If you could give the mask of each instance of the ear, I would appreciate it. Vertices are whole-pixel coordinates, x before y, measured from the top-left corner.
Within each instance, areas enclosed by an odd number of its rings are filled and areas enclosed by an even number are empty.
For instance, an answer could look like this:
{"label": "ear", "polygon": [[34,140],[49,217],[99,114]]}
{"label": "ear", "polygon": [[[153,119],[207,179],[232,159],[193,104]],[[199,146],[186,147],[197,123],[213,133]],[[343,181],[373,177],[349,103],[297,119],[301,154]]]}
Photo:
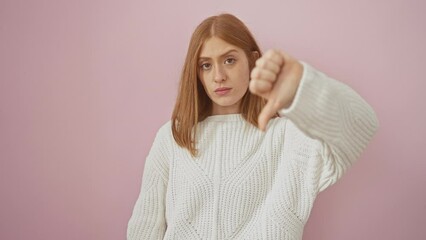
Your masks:
{"label": "ear", "polygon": [[252,56],[254,60],[256,60],[260,57],[260,53],[257,51],[252,51]]}

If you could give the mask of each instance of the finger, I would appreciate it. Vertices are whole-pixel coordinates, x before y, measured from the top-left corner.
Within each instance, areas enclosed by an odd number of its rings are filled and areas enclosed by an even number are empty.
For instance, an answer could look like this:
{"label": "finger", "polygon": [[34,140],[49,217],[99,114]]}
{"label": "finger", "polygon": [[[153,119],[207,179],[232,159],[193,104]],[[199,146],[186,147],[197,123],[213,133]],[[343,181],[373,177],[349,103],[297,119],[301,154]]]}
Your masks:
{"label": "finger", "polygon": [[264,57],[268,60],[274,62],[276,65],[281,66],[284,64],[284,58],[282,54],[282,51],[278,50],[269,50],[264,54],[263,58]]}
{"label": "finger", "polygon": [[252,70],[252,71],[250,75],[251,79],[255,79],[264,80],[268,81],[272,83],[276,81],[277,76],[278,75],[269,70],[256,67]]}
{"label": "finger", "polygon": [[272,83],[268,81],[256,79],[252,79],[249,84],[249,88],[252,93],[260,96],[265,97],[265,93],[269,93],[271,91],[272,87]]}
{"label": "finger", "polygon": [[274,116],[276,112],[274,106],[275,105],[273,101],[271,100],[267,102],[267,103],[264,107],[259,115],[258,119],[259,127],[262,131],[265,131],[269,120]]}
{"label": "finger", "polygon": [[256,67],[258,67],[262,69],[266,69],[276,74],[278,74],[280,71],[280,66],[278,65],[273,61],[271,61],[266,58],[258,58],[260,59],[256,60]]}

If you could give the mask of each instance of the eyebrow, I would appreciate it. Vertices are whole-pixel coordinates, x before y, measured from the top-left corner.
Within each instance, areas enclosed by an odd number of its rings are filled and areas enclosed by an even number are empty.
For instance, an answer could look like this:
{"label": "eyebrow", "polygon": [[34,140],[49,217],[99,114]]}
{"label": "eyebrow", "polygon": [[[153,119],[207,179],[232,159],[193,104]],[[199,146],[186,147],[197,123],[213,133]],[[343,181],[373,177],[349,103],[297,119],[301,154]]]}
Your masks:
{"label": "eyebrow", "polygon": [[[219,57],[222,57],[231,53],[231,52],[235,52],[237,53],[239,52],[235,49],[232,49],[220,55]],[[199,63],[201,60],[211,59],[208,57],[200,57],[199,59]]]}

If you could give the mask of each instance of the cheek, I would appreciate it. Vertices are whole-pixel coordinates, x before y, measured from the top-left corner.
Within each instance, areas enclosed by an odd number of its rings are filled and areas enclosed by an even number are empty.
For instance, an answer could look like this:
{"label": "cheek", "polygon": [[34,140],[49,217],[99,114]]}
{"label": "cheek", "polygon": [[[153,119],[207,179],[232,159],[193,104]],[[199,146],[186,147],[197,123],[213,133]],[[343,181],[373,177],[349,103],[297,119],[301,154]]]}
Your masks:
{"label": "cheek", "polygon": [[250,71],[248,66],[244,66],[246,67],[242,67],[239,72],[240,80],[240,81],[242,84],[243,85],[248,85],[249,83],[250,75]]}
{"label": "cheek", "polygon": [[202,84],[201,85],[206,93],[208,94],[209,92],[209,86],[206,86],[205,79],[204,75],[203,77],[199,77],[198,84]]}

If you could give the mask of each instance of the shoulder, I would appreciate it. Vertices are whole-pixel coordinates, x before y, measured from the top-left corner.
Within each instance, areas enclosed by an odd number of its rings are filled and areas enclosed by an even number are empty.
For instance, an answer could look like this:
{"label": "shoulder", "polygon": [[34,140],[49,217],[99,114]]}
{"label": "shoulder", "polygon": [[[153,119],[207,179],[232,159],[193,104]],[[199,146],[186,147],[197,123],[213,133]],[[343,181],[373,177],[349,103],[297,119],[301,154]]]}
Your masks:
{"label": "shoulder", "polygon": [[289,122],[288,118],[281,116],[283,117],[275,117],[271,119],[270,120],[268,123],[268,131],[272,131],[274,133],[280,132],[284,133],[287,125],[288,120]]}
{"label": "shoulder", "polygon": [[156,133],[154,142],[156,143],[163,144],[167,144],[172,136],[171,124],[171,120],[169,120],[167,121],[162,123],[159,128],[158,128]]}
{"label": "shoulder", "polygon": [[270,129],[273,133],[275,139],[280,139],[288,143],[296,143],[293,145],[298,146],[304,145],[311,146],[318,146],[319,141],[310,137],[306,134],[291,120],[284,116],[271,119],[270,124]]}
{"label": "shoulder", "polygon": [[167,120],[167,121],[163,123],[160,127],[157,132],[157,134],[166,135],[171,133],[171,120]]}

